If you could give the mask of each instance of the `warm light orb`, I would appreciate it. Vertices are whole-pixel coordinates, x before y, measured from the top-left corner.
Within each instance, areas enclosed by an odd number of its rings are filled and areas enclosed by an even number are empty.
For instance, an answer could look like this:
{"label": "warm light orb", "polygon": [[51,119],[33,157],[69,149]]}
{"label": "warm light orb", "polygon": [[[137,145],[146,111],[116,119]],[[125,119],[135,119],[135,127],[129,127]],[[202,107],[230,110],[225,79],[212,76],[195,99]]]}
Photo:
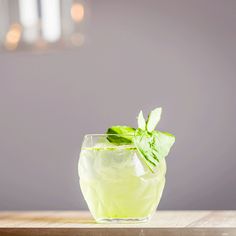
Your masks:
{"label": "warm light orb", "polygon": [[12,24],[9,30],[6,35],[5,41],[5,45],[6,49],[11,50],[12,50],[16,49],[20,40],[21,36],[21,32],[22,30],[20,24],[16,23],[14,24]]}
{"label": "warm light orb", "polygon": [[84,16],[84,6],[82,4],[78,3],[74,3],[71,8],[71,15],[72,19],[76,22],[81,22],[83,20]]}

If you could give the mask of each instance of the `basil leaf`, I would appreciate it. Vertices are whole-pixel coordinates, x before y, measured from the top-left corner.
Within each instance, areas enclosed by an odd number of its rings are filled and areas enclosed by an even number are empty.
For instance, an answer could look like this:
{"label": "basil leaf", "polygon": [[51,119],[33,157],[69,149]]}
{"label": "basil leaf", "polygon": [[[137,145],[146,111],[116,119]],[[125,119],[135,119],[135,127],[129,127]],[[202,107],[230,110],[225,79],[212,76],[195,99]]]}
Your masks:
{"label": "basil leaf", "polygon": [[107,138],[110,143],[117,145],[124,145],[133,144],[139,153],[141,157],[153,173],[159,161],[167,156],[171,148],[175,141],[175,137],[173,135],[166,132],[158,131],[154,130],[156,126],[160,120],[161,116],[162,108],[157,108],[149,113],[147,121],[145,121],[142,110],[137,117],[138,121],[138,129],[133,128],[128,126],[113,126],[107,130]]}
{"label": "basil leaf", "polygon": [[155,151],[159,157],[160,158],[165,158],[169,153],[169,152],[175,141],[175,136],[169,133],[160,131],[153,131],[153,135],[155,136],[155,145],[153,147]]}
{"label": "basil leaf", "polygon": [[162,109],[160,106],[159,108],[157,108],[151,111],[148,116],[147,123],[146,127],[148,132],[152,132],[156,127],[158,123],[159,122],[161,117]]}
{"label": "basil leaf", "polygon": [[137,119],[138,123],[138,128],[141,128],[139,129],[145,130],[146,128],[146,122],[144,118],[143,113],[141,110],[140,112]]}
{"label": "basil leaf", "polygon": [[125,126],[112,126],[112,127],[108,129],[106,133],[108,134],[107,138],[109,142],[110,142],[116,145],[122,145],[131,144],[132,142],[135,131],[135,129],[131,127]]}
{"label": "basil leaf", "polygon": [[159,131],[154,131],[152,132],[144,131],[140,128],[136,130],[134,138],[134,142],[135,146],[143,159],[152,172],[154,172],[155,167],[157,166],[159,161],[163,158],[165,158],[168,154],[172,145],[173,145],[175,141],[175,137],[172,135],[168,133]]}

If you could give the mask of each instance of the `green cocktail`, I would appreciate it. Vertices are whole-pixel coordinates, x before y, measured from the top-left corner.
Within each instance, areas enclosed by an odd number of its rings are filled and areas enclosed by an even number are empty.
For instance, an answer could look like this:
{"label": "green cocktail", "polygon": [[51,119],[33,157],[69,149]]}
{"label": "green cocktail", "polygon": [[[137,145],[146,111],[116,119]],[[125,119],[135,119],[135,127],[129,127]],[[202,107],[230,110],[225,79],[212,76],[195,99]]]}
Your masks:
{"label": "green cocktail", "polygon": [[81,189],[90,211],[94,218],[99,222],[140,222],[147,221],[155,211],[162,195],[165,183],[166,163],[164,156],[167,155],[171,146],[174,142],[174,137],[170,134],[158,131],[142,130],[141,128],[135,129],[125,126],[115,126],[107,130],[107,134],[98,135],[86,135],[82,147],[78,165]]}
{"label": "green cocktail", "polygon": [[[147,220],[155,210],[160,200],[165,182],[166,164],[164,158],[159,164],[157,173],[151,173],[149,169],[140,157],[137,151],[134,147],[118,146],[111,147],[108,143],[108,146],[98,147],[82,148],[79,164],[80,185],[84,196],[87,202],[89,209],[96,220],[100,221],[116,219],[137,220]],[[87,136],[86,139],[91,139],[97,137],[91,136]]]}

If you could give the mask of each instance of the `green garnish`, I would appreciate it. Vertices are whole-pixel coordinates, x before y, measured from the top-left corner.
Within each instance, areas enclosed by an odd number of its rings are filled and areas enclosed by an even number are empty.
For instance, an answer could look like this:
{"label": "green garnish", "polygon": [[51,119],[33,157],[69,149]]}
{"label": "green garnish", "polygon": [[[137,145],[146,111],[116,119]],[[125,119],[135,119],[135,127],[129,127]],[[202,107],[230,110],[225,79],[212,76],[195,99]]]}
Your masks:
{"label": "green garnish", "polygon": [[122,145],[131,144],[132,142],[133,137],[135,132],[135,128],[130,127],[126,126],[112,126],[112,127],[108,129],[106,133],[108,134],[107,139],[112,143],[118,145]]}
{"label": "green garnish", "polygon": [[159,121],[160,121],[162,110],[162,108],[157,108],[155,109],[149,113],[148,118],[146,124],[146,128],[148,132],[152,132],[156,127]]}
{"label": "green garnish", "polygon": [[[116,145],[120,145],[133,144],[138,151],[145,162],[152,172],[153,172],[159,161],[167,156],[171,148],[175,141],[175,137],[171,134],[155,130],[156,126],[160,120],[161,116],[162,108],[157,108],[149,113],[147,121],[145,121],[142,110],[139,114],[137,118],[138,122],[138,128],[136,129],[126,126],[113,126],[107,130],[108,137],[107,138],[110,142]],[[111,135],[116,134],[118,135]]]}
{"label": "green garnish", "polygon": [[137,129],[134,138],[134,144],[137,149],[141,155],[144,159],[145,162],[152,171],[157,166],[159,161],[163,158],[165,158],[168,154],[172,145],[173,145],[175,141],[175,137],[171,134],[164,132],[159,131],[155,131],[149,132],[145,130]]}
{"label": "green garnish", "polygon": [[138,121],[138,128],[141,128],[139,129],[145,130],[146,128],[146,122],[144,118],[142,110],[141,110],[139,114],[137,119]]}

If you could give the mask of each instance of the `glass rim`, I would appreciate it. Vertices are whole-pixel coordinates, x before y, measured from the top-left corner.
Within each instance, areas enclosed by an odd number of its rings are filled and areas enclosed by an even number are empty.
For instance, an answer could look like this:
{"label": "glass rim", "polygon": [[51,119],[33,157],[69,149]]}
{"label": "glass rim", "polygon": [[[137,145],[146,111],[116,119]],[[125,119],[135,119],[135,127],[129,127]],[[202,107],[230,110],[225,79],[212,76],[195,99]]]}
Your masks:
{"label": "glass rim", "polygon": [[126,136],[133,137],[135,136],[129,133],[125,134],[85,134],[84,136],[85,138],[90,137],[94,137],[109,136]]}

